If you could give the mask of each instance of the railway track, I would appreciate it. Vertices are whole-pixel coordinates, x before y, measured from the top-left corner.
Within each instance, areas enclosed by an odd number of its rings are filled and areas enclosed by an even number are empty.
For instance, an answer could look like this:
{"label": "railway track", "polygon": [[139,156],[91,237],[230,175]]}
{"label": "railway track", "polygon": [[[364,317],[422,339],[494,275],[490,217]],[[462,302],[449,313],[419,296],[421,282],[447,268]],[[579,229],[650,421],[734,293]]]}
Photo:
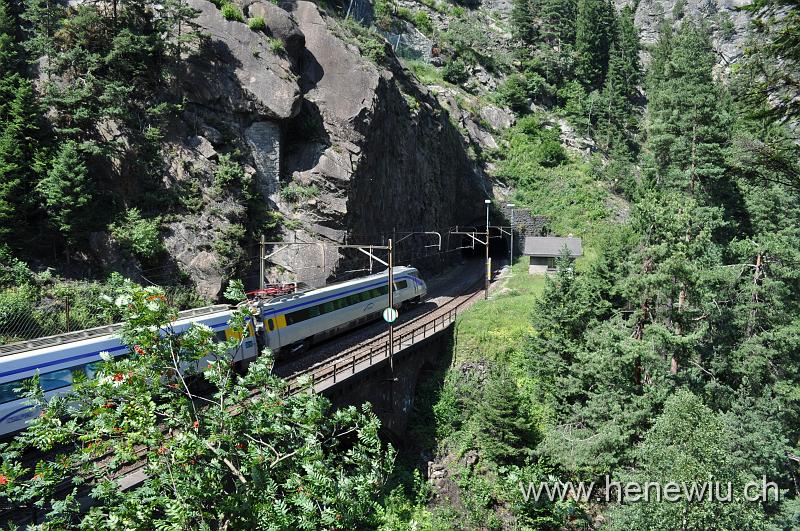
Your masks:
{"label": "railway track", "polygon": [[482,296],[482,281],[471,286],[469,293],[454,297],[446,303],[441,305],[435,310],[423,314],[419,317],[395,328],[393,342],[390,350],[388,330],[373,338],[346,349],[322,362],[303,370],[298,371],[286,377],[290,393],[298,392],[307,385],[311,385],[315,391],[320,392],[365,369],[382,362],[392,355],[401,351],[436,334],[454,322],[458,314],[463,311]]}
{"label": "railway track", "polygon": [[[454,296],[436,308],[395,327],[392,348],[389,348],[388,331],[346,348],[318,363],[284,376],[289,394],[296,394],[311,385],[318,393],[369,367],[382,363],[391,355],[431,337],[452,324],[458,315],[481,297],[483,280],[470,284],[467,293]],[[137,460],[118,470],[111,478],[119,484],[122,490],[133,488],[146,479],[145,469],[149,463],[144,457],[150,449],[144,445],[135,449]],[[0,509],[0,524],[5,525],[12,523],[19,525],[30,523],[35,517],[33,513],[24,514],[17,508]],[[79,499],[84,507],[90,506],[91,500],[88,495],[92,485],[87,485],[79,493]],[[70,481],[56,488],[54,498],[71,492],[73,486]],[[95,460],[100,467],[111,458],[111,453],[106,453]],[[32,463],[47,456],[26,456],[25,462]]]}

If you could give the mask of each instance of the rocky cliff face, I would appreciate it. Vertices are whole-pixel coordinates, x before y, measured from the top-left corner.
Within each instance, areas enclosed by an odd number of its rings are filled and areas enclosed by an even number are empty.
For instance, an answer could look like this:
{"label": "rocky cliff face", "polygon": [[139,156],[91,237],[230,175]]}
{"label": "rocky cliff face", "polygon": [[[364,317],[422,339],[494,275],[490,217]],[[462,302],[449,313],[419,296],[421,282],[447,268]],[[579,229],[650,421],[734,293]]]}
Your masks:
{"label": "rocky cliff face", "polygon": [[[188,57],[181,87],[188,104],[168,149],[171,168],[168,185],[182,190],[195,189],[199,202],[193,210],[168,225],[167,251],[205,294],[216,297],[222,285],[225,254],[216,243],[236,232],[236,227],[252,221],[253,209],[272,212],[272,238],[314,242],[379,243],[394,230],[441,227],[468,222],[490,191],[484,176],[467,155],[467,142],[437,101],[400,66],[386,46],[380,64],[363,56],[358,46],[348,38],[348,30],[311,2],[299,1],[278,7],[270,2],[246,1],[240,5],[246,17],[263,17],[268,29],[254,32],[245,23],[225,20],[215,5],[205,0],[189,0],[189,4],[200,11],[197,21],[207,38],[198,51]],[[317,285],[337,270],[342,255],[329,249],[324,259],[318,245],[292,247],[275,255],[269,276],[275,280],[296,279]],[[220,154],[238,152],[245,163],[244,174],[256,183],[257,197],[249,203],[214,186],[214,176],[221,164]],[[231,240],[246,245],[240,234]]]}
{"label": "rocky cliff face", "polygon": [[[645,47],[656,42],[663,21],[677,26],[685,17],[704,21],[712,33],[712,41],[718,56],[717,63],[722,73],[727,72],[730,66],[740,58],[744,48],[750,20],[749,15],[737,9],[752,2],[748,0],[641,0],[634,2],[627,0],[617,0],[617,5],[620,9],[627,4],[635,7],[635,23],[640,32],[641,42]],[[646,53],[644,57],[646,63],[648,58]]]}

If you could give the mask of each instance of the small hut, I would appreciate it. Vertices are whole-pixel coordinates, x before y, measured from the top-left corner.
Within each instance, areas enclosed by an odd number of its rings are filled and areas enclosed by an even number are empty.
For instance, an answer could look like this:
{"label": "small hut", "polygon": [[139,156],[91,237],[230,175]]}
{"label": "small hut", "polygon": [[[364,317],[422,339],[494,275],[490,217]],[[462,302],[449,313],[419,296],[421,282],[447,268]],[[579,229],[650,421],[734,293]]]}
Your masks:
{"label": "small hut", "polygon": [[568,251],[570,257],[574,258],[582,256],[582,239],[573,237],[526,237],[525,240],[523,254],[530,257],[529,274],[543,274],[555,271],[556,259],[561,256],[564,249]]}

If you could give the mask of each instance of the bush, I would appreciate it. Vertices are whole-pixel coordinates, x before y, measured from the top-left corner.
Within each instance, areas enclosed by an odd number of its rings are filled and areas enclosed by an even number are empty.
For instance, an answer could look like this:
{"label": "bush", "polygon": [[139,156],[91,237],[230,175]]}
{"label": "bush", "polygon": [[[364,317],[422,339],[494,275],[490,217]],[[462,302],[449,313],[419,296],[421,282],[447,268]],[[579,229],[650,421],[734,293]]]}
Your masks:
{"label": "bush", "polygon": [[413,14],[413,17],[411,21],[415,26],[418,29],[424,34],[429,35],[433,33],[433,25],[431,20],[427,12],[423,11],[418,11]]}
{"label": "bush", "polygon": [[499,104],[506,106],[515,112],[520,114],[529,112],[530,108],[530,101],[528,97],[526,83],[524,77],[519,74],[514,74],[506,79],[498,88],[496,99]]}
{"label": "bush", "polygon": [[140,212],[136,207],[127,210],[121,222],[111,224],[109,228],[114,239],[118,241],[122,247],[126,249],[136,256],[145,259],[152,257],[163,250],[159,235],[160,218],[143,219]]}
{"label": "bush", "polygon": [[222,6],[221,11],[224,18],[229,21],[233,21],[244,22],[244,18],[241,12],[238,7],[231,3],[227,3]]}
{"label": "bush", "polygon": [[314,185],[309,186],[297,185],[292,183],[280,190],[280,197],[284,200],[290,203],[295,203],[305,199],[309,199],[315,197],[319,194],[319,188]]}
{"label": "bush", "polygon": [[232,188],[242,186],[245,180],[245,174],[243,169],[239,163],[233,159],[230,154],[223,154],[219,156],[216,170],[214,176],[214,188],[216,193],[220,194],[224,191],[231,191]]}
{"label": "bush", "polygon": [[264,18],[259,16],[260,17],[253,17],[248,20],[248,26],[251,30],[256,31],[262,31],[266,30],[266,24]]}
{"label": "bush", "polygon": [[285,46],[282,40],[278,38],[272,38],[269,42],[269,46],[272,53],[279,55],[285,53]]}
{"label": "bush", "polygon": [[452,60],[445,64],[442,74],[444,80],[454,84],[460,84],[465,82],[468,78],[467,65],[459,58]]}

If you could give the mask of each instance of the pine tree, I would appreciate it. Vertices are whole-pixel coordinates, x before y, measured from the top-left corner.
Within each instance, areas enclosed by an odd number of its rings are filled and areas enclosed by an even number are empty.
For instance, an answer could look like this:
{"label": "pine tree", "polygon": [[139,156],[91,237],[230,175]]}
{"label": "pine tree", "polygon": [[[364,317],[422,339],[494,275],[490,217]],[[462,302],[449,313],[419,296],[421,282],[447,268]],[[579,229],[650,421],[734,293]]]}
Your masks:
{"label": "pine tree", "polygon": [[723,92],[714,82],[711,76],[714,58],[708,35],[702,28],[688,22],[683,24],[679,33],[671,44],[669,59],[663,65],[663,71],[650,78],[649,94],[650,100],[647,149],[653,157],[648,169],[650,178],[661,185],[698,194],[704,194],[703,202],[711,200],[720,203],[720,190],[727,189],[726,176],[726,150],[730,142],[730,118]]}
{"label": "pine tree", "polygon": [[611,47],[608,69],[603,89],[602,101],[604,108],[598,121],[597,138],[606,149],[614,153],[614,158],[628,159],[637,148],[635,140],[638,125],[634,105],[641,74],[638,56],[639,50],[638,34],[633,23],[633,13],[627,5],[620,14],[617,27],[618,31],[614,42]]}
{"label": "pine tree", "polygon": [[687,500],[682,496],[676,501],[663,501],[651,495],[648,500],[620,505],[612,514],[612,530],[644,529],[662,531],[681,529],[767,529],[763,512],[758,504],[746,501],[743,497],[745,483],[753,478],[743,477],[729,451],[732,435],[726,428],[722,418],[704,405],[700,398],[686,390],[681,390],[667,400],[663,411],[647,434],[638,452],[640,464],[637,468],[636,480],[641,485],[655,481],[662,487],[669,482],[696,483],[699,488],[707,481],[719,482],[719,497],[727,497],[730,488],[731,500],[726,502],[714,498],[716,491],[699,500]]}
{"label": "pine tree", "polygon": [[32,164],[36,148],[35,135],[37,131],[38,110],[33,89],[29,81],[16,74],[3,79],[3,87],[14,88],[13,96],[4,108],[4,115],[0,121],[0,239],[6,239],[15,223],[21,221],[28,206],[29,192],[33,178]]}
{"label": "pine tree", "polygon": [[26,191],[30,188],[33,174],[31,167],[34,157],[38,115],[38,107],[31,83],[23,75],[24,65],[20,57],[20,48],[15,40],[16,23],[5,0],[0,0],[0,241],[7,241],[13,226],[23,220],[27,206],[29,195]]}
{"label": "pine tree", "polygon": [[70,241],[74,240],[77,232],[83,225],[84,221],[81,216],[82,210],[89,202],[91,198],[91,191],[87,168],[75,141],[67,141],[61,145],[58,153],[53,161],[52,166],[45,177],[38,183],[37,190],[42,197],[49,217],[56,228],[60,232]]}
{"label": "pine tree", "polygon": [[533,0],[532,11],[541,20],[538,32],[542,39],[547,45],[555,48],[559,52],[567,52],[575,42],[575,21],[577,10],[577,0]]}
{"label": "pine tree", "polygon": [[607,71],[611,46],[615,35],[616,16],[613,4],[608,0],[580,0],[578,4],[575,39],[576,71],[579,80],[586,86],[590,88],[601,88]]}
{"label": "pine tree", "polygon": [[534,16],[535,10],[532,0],[513,0],[512,5],[512,10],[510,16],[512,35],[522,43],[526,45],[533,45],[537,36],[537,30]]}
{"label": "pine tree", "polygon": [[481,430],[479,442],[487,458],[498,464],[522,464],[532,448],[534,440],[534,431],[521,405],[520,397],[515,383],[504,370],[497,369],[487,377],[483,397],[477,413]]}

